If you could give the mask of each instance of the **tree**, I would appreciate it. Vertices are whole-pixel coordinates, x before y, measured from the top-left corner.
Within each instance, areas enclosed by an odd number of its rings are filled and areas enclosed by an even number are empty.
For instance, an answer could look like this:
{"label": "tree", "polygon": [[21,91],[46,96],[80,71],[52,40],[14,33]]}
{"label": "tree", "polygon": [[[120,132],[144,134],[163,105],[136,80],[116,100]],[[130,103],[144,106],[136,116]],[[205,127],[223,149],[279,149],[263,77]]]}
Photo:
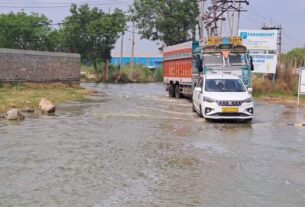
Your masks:
{"label": "tree", "polygon": [[76,52],[80,53],[83,62],[88,62],[88,61],[92,63],[97,76],[98,82],[100,78],[98,66],[102,62],[104,62],[104,72],[106,71],[108,62],[111,58],[111,51],[114,47],[115,43],[118,38],[120,33],[124,31],[126,26],[126,19],[124,14],[121,10],[117,9],[111,14],[105,13],[101,10],[95,7],[91,9],[89,7],[86,3],[78,8],[75,4],[72,4],[70,9],[71,15],[64,20],[62,31],[64,33],[65,43],[64,47],[67,47],[70,52]]}
{"label": "tree", "polygon": [[40,15],[35,13],[29,15],[23,12],[16,13],[16,14],[12,12],[8,14],[0,14],[0,41],[1,47],[19,49],[46,50],[45,44],[48,34],[51,30],[50,25],[51,21],[47,19],[44,15]]}
{"label": "tree", "polygon": [[286,54],[283,54],[281,57],[281,62],[282,62],[288,65],[292,65],[296,67],[299,67],[303,65],[304,64],[305,56],[305,48],[294,48]]}
{"label": "tree", "polygon": [[136,22],[138,26],[139,32],[143,38],[155,41],[159,40],[163,42],[166,46],[185,42],[194,39],[197,22],[197,18],[199,14],[198,4],[197,0],[162,0],[158,1],[152,0],[135,0],[132,9],[131,7],[132,16],[132,20]]}

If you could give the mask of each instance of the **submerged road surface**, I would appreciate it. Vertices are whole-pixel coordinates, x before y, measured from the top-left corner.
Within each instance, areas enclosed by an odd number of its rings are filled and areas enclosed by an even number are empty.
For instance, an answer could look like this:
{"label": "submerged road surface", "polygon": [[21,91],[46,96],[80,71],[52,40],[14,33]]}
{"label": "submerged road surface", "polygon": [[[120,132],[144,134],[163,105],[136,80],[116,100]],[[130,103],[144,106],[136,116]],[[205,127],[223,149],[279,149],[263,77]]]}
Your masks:
{"label": "submerged road surface", "polygon": [[24,121],[19,123],[0,121],[0,207],[13,206],[108,207],[138,207],[142,206],[181,207],[201,206],[206,207],[305,207],[305,128],[296,128],[287,124],[304,120],[304,112],[296,113],[296,108],[274,105],[256,104],[255,117],[252,123],[219,123],[207,122],[191,112],[191,102],[184,99],[179,100],[167,98],[162,84],[106,85],[84,85],[102,92],[103,96],[91,97],[89,101],[80,103],[74,102],[59,106],[55,116],[43,116],[31,115]]}

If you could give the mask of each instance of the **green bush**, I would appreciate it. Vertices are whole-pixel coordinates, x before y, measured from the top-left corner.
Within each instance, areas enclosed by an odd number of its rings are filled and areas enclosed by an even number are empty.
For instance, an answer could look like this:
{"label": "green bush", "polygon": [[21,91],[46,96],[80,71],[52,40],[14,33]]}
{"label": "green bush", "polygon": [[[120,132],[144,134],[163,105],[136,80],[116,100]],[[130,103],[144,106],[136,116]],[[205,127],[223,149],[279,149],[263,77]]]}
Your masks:
{"label": "green bush", "polygon": [[294,73],[293,72],[293,67],[282,67],[280,70],[279,66],[277,69],[276,80],[274,84],[272,82],[271,78],[267,76],[268,77],[261,77],[260,75],[256,75],[256,76],[253,80],[253,87],[254,91],[253,91],[255,96],[267,95],[278,96],[292,95],[292,96],[297,94],[298,86],[297,88],[298,80],[298,75]]}
{"label": "green bush", "polygon": [[163,68],[157,68],[154,75],[154,80],[157,82],[163,82]]}
{"label": "green bush", "polygon": [[[134,65],[132,70],[130,65],[126,65],[120,68],[119,66],[113,65],[109,65],[108,76],[108,82],[130,83],[139,83],[158,82],[162,82],[163,80],[163,72],[162,68],[159,68],[155,70],[151,70],[147,67],[142,65]],[[81,71],[87,73],[81,75],[82,80],[86,81],[90,80],[89,76],[91,76],[88,74],[93,74],[97,75],[93,68],[93,66],[87,65],[82,65],[81,67]],[[99,74],[102,78],[103,76],[103,64],[99,64],[101,65],[98,65],[99,70]]]}
{"label": "green bush", "polygon": [[[160,70],[156,76],[156,71],[154,72],[148,68],[142,65],[134,65],[132,70],[129,64],[120,69],[116,66],[112,66],[112,69],[109,69],[109,81],[111,82],[130,83],[145,83],[158,81],[162,79],[163,79],[163,77],[161,78],[159,77],[163,74]],[[158,77],[158,79],[155,78]]]}

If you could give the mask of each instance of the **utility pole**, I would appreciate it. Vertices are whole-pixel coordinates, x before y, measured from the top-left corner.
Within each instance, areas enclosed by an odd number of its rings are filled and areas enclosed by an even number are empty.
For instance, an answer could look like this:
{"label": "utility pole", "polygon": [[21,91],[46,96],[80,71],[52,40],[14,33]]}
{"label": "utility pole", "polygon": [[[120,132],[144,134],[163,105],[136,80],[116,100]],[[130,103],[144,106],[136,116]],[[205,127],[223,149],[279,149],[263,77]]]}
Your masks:
{"label": "utility pole", "polygon": [[199,3],[200,12],[199,19],[199,28],[198,26],[199,34],[199,40],[200,44],[202,44],[203,46],[204,42],[204,25],[203,21],[204,15],[204,1],[206,0],[201,0],[197,3]]}
{"label": "utility pole", "polygon": [[305,43],[304,46],[304,62],[303,66],[305,67]]}
{"label": "utility pole", "polygon": [[121,40],[121,44],[120,59],[120,70],[123,64],[123,53],[124,47],[123,49],[124,45],[124,32],[122,32]]}
{"label": "utility pole", "polygon": [[[209,3],[206,3],[207,7],[207,9],[203,11],[202,19],[208,36],[214,36],[223,35],[223,31],[224,23],[226,23],[228,30],[229,36],[237,35],[239,27],[240,19],[240,13],[247,10],[242,10],[242,4],[250,5],[248,0],[210,0]],[[220,27],[217,26],[220,21]],[[202,4],[201,9],[202,9],[204,4]],[[226,18],[224,18],[224,17],[226,13]],[[207,0],[202,0],[205,1],[209,1]],[[238,13],[237,15],[234,13]]]}
{"label": "utility pole", "polygon": [[283,29],[281,25],[275,25],[267,26],[265,23],[262,27],[262,30],[276,30],[278,31],[277,44],[278,48],[277,46],[277,55],[279,55],[279,58],[282,52],[282,29]]}
{"label": "utility pole", "polygon": [[[282,50],[281,47],[282,49],[282,27],[281,25],[273,26],[267,26],[265,23],[262,27],[262,30],[276,30],[278,31],[277,44],[277,49],[276,53],[278,56],[278,61],[280,61],[280,58]],[[275,84],[275,78],[276,80],[275,74],[273,74],[273,84]]]}
{"label": "utility pole", "polygon": [[132,45],[131,58],[131,62],[130,66],[131,70],[133,69],[134,61],[134,54],[135,40],[135,22],[133,22],[132,28],[133,26],[132,35]]}
{"label": "utility pole", "polygon": [[[231,24],[232,28],[231,27],[232,34],[231,35],[232,37],[234,33],[235,35],[234,31],[235,13],[237,11],[233,10],[232,13],[232,17],[231,22],[232,20]],[[233,0],[232,6],[235,8],[236,8],[236,0]]]}
{"label": "utility pole", "polygon": [[217,15],[218,6],[217,4],[217,0],[212,0],[213,16],[214,21],[213,22],[214,25],[213,26],[211,29],[211,35],[214,36],[218,36],[218,32],[217,29],[218,31],[217,21],[218,23],[217,18],[218,20]]}
{"label": "utility pole", "polygon": [[241,7],[241,3],[240,1],[238,7],[238,11],[237,24],[237,31],[236,32],[238,36],[239,27],[240,25],[240,21]]}

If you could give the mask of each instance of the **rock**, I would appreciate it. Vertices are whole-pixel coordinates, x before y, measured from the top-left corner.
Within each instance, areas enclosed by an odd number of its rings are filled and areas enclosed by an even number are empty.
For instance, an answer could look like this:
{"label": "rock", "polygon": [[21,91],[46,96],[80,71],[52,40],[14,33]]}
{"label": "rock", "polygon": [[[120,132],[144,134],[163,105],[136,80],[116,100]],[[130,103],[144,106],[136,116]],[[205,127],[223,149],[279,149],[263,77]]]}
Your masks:
{"label": "rock", "polygon": [[32,108],[25,108],[21,110],[23,113],[33,113],[36,111]]}
{"label": "rock", "polygon": [[52,102],[45,98],[43,98],[39,103],[39,109],[40,109],[42,113],[54,113],[56,109],[56,107]]}
{"label": "rock", "polygon": [[16,109],[12,109],[8,111],[7,112],[5,116],[6,119],[9,120],[23,120],[25,118],[21,111],[22,110]]}

